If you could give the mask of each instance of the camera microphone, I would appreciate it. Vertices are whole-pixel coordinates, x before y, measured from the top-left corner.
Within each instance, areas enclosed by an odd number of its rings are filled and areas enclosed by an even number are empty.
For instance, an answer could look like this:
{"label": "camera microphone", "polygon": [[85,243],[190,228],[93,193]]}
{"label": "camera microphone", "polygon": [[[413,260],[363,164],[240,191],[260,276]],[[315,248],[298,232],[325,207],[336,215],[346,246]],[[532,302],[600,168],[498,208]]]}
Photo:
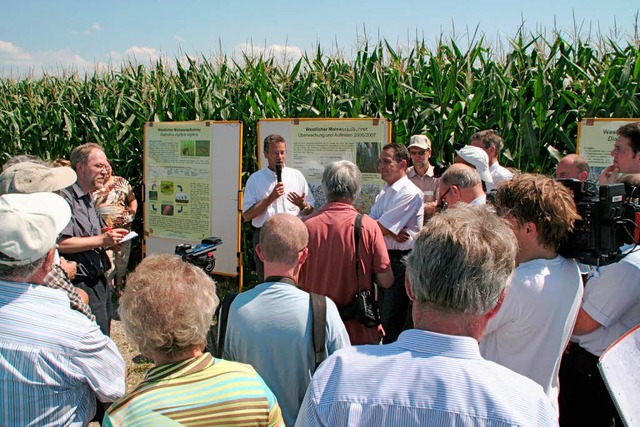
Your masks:
{"label": "camera microphone", "polygon": [[282,182],[282,164],[280,163],[276,163],[275,168],[276,168],[277,182],[280,183]]}

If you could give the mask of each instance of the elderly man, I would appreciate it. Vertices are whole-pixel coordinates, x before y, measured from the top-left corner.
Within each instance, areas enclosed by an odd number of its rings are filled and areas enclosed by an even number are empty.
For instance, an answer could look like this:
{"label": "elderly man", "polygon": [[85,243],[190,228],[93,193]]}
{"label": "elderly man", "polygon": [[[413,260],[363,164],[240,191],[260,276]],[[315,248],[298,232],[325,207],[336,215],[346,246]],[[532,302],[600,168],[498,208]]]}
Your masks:
{"label": "elderly man", "polygon": [[[565,425],[579,425],[610,426],[614,417],[616,426],[623,425],[598,368],[599,356],[621,336],[640,323],[640,253],[633,244],[620,248],[624,256],[620,261],[609,265],[596,267],[586,282],[582,304],[574,327],[571,346],[563,358],[560,373],[560,424]],[[619,180],[627,186],[627,194],[631,194],[633,187],[640,188],[640,173],[623,175]]]}
{"label": "elderly man", "polygon": [[315,374],[306,394],[296,426],[372,426],[495,425],[557,426],[557,416],[540,386],[523,376],[481,357],[478,345],[488,322],[499,310],[514,268],[516,243],[508,224],[483,206],[462,206],[435,215],[419,234],[413,249],[407,260],[407,292],[413,301],[413,317],[415,329],[404,331],[395,343],[382,346],[356,346],[341,350],[324,362]]}
{"label": "elderly man", "polygon": [[304,177],[300,171],[289,167],[285,167],[286,151],[286,143],[283,137],[277,134],[271,134],[265,138],[263,146],[264,154],[268,163],[268,167],[256,172],[249,177],[245,187],[242,207],[244,221],[251,221],[254,228],[253,246],[254,250],[254,259],[259,280],[264,278],[263,264],[254,249],[259,241],[260,229],[268,218],[278,213],[286,213],[298,216],[307,215],[313,212],[314,198]]}
{"label": "elderly man", "polygon": [[98,144],[88,143],[76,147],[71,154],[71,164],[77,175],[76,183],[60,191],[60,195],[70,204],[73,214],[72,219],[62,232],[58,250],[70,260],[77,262],[77,273],[72,283],[86,292],[89,296],[89,305],[102,332],[106,335],[110,335],[111,309],[111,290],[108,285],[105,273],[111,266],[104,249],[118,244],[127,231],[123,229],[112,229],[103,233],[94,206],[91,193],[103,187],[108,163],[104,152]]}
{"label": "elderly man", "polygon": [[488,155],[488,162],[489,170],[494,186],[505,180],[513,179],[513,173],[499,164],[498,157],[503,146],[503,140],[497,132],[492,130],[483,130],[472,135],[470,145],[480,148]]}
{"label": "elderly man", "polygon": [[635,123],[631,123],[621,126],[616,132],[618,137],[610,154],[613,158],[613,164],[604,169],[599,178],[599,184],[610,184],[616,182],[618,174],[640,173],[640,122]]}
{"label": "elderly man", "polygon": [[431,142],[427,136],[423,135],[413,135],[410,139],[408,149],[413,165],[407,169],[407,177],[423,192],[424,198],[424,212],[425,218],[429,218],[436,212],[436,208],[438,192],[438,187],[440,179],[434,176],[435,168],[428,162],[432,152]]}
{"label": "elderly man", "polygon": [[144,355],[153,359],[155,365],[136,388],[112,406],[105,416],[103,426],[160,425],[191,425],[195,418],[200,425],[245,425],[247,419],[260,426],[283,426],[279,407],[274,396],[260,377],[251,366],[213,358],[209,353],[203,352],[211,320],[219,301],[213,280],[202,270],[171,255],[163,254],[146,257],[128,278],[127,286],[120,301],[119,312],[126,335],[134,341]]}
{"label": "elderly man", "polygon": [[61,290],[40,286],[50,270],[54,258],[57,235],[70,220],[71,214],[68,204],[59,196],[51,193],[7,194],[0,197],[0,309],[0,426],[36,426],[49,425],[86,426],[96,411],[96,402],[111,402],[122,396],[125,390],[125,364],[115,344],[101,333],[97,325],[85,317],[70,309],[68,296]]}
{"label": "elderly man", "polygon": [[447,171],[442,175],[441,180],[442,193],[440,197],[442,207],[445,204],[453,208],[457,203],[461,202],[473,205],[482,205],[486,203],[486,195],[482,186],[482,180],[475,169],[465,164],[459,163],[455,163],[447,169]]}
{"label": "elderly man", "polygon": [[542,386],[556,408],[558,404],[558,378],[561,356],[569,341],[572,328],[579,310],[583,289],[580,273],[576,261],[557,255],[558,248],[567,238],[578,215],[575,204],[569,192],[561,183],[543,175],[523,174],[502,183],[498,188],[494,202],[497,210],[512,226],[518,243],[517,266],[511,286],[500,311],[489,323],[486,334],[480,344],[482,355],[532,379]]}
{"label": "elderly man", "polygon": [[586,181],[589,173],[589,166],[587,160],[583,157],[576,154],[568,154],[559,161],[556,167],[556,179],[576,179],[580,181]]}
{"label": "elderly man", "polygon": [[322,179],[322,186],[327,202],[320,210],[305,218],[304,222],[309,232],[309,255],[301,270],[300,281],[306,291],[328,296],[339,307],[352,344],[372,344],[380,342],[381,337],[377,327],[368,327],[343,313],[349,312],[342,309],[348,307],[353,303],[354,296],[360,291],[373,291],[373,282],[381,287],[388,288],[393,284],[393,278],[389,258],[382,233],[376,222],[366,215],[362,215],[361,223],[360,242],[356,252],[354,233],[354,223],[359,214],[353,205],[359,194],[362,186],[362,175],[357,166],[351,162],[344,160],[329,164],[325,167]]}
{"label": "elderly man", "polygon": [[[293,215],[275,214],[261,228],[260,242],[256,251],[264,263],[266,277],[265,282],[246,292],[239,294],[230,306],[223,354],[224,358],[252,365],[263,378],[278,399],[286,425],[294,425],[305,392],[315,368],[315,357],[313,333],[314,321],[310,301],[310,295],[297,287],[298,275],[308,256],[308,232],[301,220]],[[324,352],[324,357],[349,344],[349,338],[335,304],[325,296],[326,310]]]}
{"label": "elderly man", "polygon": [[[71,168],[54,168],[39,159],[35,162],[30,160],[20,161],[23,156],[14,156],[11,160],[13,166],[6,168],[0,175],[0,195],[12,193],[29,194],[37,192],[52,192],[60,190],[69,186],[76,182],[77,176]],[[70,307],[86,315],[91,321],[95,320],[88,303],[88,294],[81,289],[75,287],[71,282],[76,273],[76,263],[67,261],[56,253],[57,257],[50,271],[41,285],[56,289],[60,289],[66,292],[70,300]]]}
{"label": "elderly man", "polygon": [[423,192],[410,182],[406,174],[409,157],[408,149],[402,144],[388,144],[383,147],[379,157],[380,161],[379,169],[382,180],[387,183],[377,196],[374,204],[371,209],[370,216],[377,221],[383,235],[391,263],[394,280],[393,285],[388,289],[380,288],[379,293],[380,314],[385,333],[383,343],[390,343],[395,341],[405,325],[409,304],[409,300],[404,289],[404,278],[405,274],[404,257],[410,252],[415,240],[415,236],[422,227],[424,219],[423,198]]}

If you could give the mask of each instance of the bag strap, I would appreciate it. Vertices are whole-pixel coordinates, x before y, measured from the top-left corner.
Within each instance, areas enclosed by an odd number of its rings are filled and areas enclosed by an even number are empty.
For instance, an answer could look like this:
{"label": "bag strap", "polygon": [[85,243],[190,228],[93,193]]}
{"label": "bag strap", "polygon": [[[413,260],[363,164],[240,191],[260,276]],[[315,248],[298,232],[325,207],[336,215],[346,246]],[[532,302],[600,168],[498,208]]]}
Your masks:
{"label": "bag strap", "polygon": [[361,226],[363,214],[361,213],[356,216],[354,227],[355,252],[356,281],[358,288],[358,293],[360,293],[360,276],[359,267],[360,261],[358,251],[359,244],[361,237]]}
{"label": "bag strap", "polygon": [[320,295],[314,293],[310,293],[310,299],[313,321],[313,326],[312,331],[315,356],[315,363],[314,372],[325,358],[325,337],[326,315],[326,296]]}
{"label": "bag strap", "polygon": [[222,358],[224,347],[228,318],[230,307],[234,300],[238,295],[238,293],[234,292],[227,294],[218,308],[218,329],[217,338],[215,342],[214,357]]}

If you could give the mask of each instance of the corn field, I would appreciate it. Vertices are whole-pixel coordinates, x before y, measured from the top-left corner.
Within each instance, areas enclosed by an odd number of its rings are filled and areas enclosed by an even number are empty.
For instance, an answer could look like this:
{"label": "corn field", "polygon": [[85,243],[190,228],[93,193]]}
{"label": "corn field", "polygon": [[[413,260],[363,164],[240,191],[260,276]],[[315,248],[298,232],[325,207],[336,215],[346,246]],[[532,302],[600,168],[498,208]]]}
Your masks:
{"label": "corn field", "polygon": [[[527,35],[521,31],[499,54],[481,39],[462,51],[454,40],[440,41],[433,49],[418,41],[411,49],[396,49],[384,41],[371,46],[365,43],[352,58],[326,55],[319,46],[298,60],[283,64],[272,57],[245,57],[241,64],[230,60],[190,59],[187,64],[158,61],[154,66],[129,65],[121,69],[80,77],[76,74],[21,79],[0,79],[0,164],[14,154],[35,154],[47,159],[68,156],[74,146],[91,140],[103,145],[118,175],[127,177],[138,190],[141,185],[143,124],[150,121],[231,120],[244,122],[243,179],[257,169],[257,121],[262,118],[337,118],[380,117],[392,120],[394,142],[406,142],[411,134],[426,133],[433,142],[433,160],[446,163],[453,160],[453,142],[466,142],[478,130],[490,128],[500,131],[505,143],[501,164],[525,171],[549,173],[555,165],[554,153],[575,153],[578,121],[586,117],[640,117],[640,43],[631,39],[625,44],[601,38],[597,47],[589,40],[567,40],[560,36]],[[242,233],[246,242],[248,229]]]}

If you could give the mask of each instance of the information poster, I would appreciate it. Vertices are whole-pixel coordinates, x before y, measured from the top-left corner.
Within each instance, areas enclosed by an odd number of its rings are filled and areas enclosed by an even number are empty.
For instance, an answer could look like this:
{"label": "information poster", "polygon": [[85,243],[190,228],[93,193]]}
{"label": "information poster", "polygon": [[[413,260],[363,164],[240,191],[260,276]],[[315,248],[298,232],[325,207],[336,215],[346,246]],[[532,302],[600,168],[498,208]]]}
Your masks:
{"label": "information poster", "polygon": [[[362,173],[363,183],[361,194],[354,204],[360,212],[369,212],[383,184],[378,171],[378,160],[381,149],[389,141],[390,125],[386,119],[347,119],[291,120],[285,121],[259,121],[260,145],[269,133],[278,133],[285,137],[287,148],[286,164],[301,171],[304,175],[316,200],[315,207],[320,207],[326,202],[321,185],[324,168],[329,163],[340,160],[349,160],[356,164]],[[266,159],[262,158],[262,165],[266,168]],[[260,150],[262,154],[262,144]]]}
{"label": "information poster", "polygon": [[612,158],[610,154],[617,138],[616,130],[620,127],[628,123],[640,122],[640,119],[584,119],[579,123],[578,136],[577,152],[588,161],[590,168],[589,180],[595,178],[596,182],[599,174],[604,168],[612,164]]}
{"label": "information poster", "polygon": [[146,176],[147,206],[145,213],[145,227],[150,237],[177,238],[198,242],[209,235],[211,220],[211,192],[212,184],[211,169],[212,159],[211,140],[212,128],[205,122],[193,122],[186,126],[169,123],[155,123],[147,128]]}

